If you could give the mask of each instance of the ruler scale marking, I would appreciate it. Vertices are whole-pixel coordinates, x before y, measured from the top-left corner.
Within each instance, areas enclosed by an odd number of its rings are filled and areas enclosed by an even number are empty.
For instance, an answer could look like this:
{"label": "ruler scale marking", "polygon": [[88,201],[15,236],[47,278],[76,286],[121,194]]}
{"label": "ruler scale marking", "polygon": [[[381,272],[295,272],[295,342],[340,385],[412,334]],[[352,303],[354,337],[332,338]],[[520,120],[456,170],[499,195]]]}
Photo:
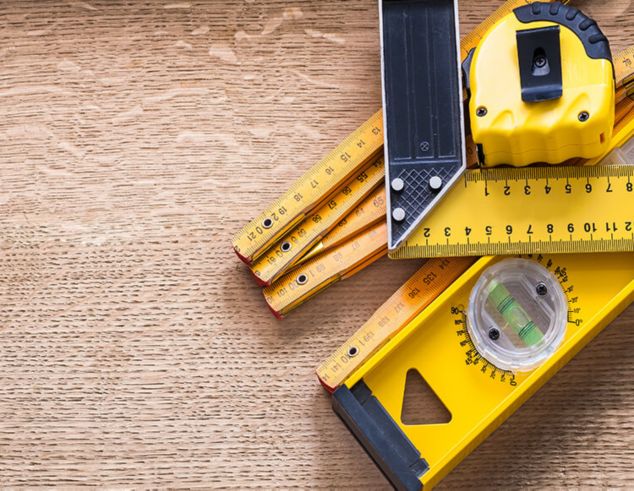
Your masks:
{"label": "ruler scale marking", "polygon": [[382,146],[382,114],[380,110],[350,135],[334,150],[294,183],[291,188],[267,210],[237,233],[233,240],[234,249],[241,259],[249,263],[264,253],[269,245],[301,220],[312,210],[319,206],[337,191],[355,172],[380,153]]}
{"label": "ruler scale marking", "polygon": [[[634,173],[634,166],[622,165],[598,165],[594,166],[569,166],[554,168],[541,167],[516,169],[504,168],[466,171],[466,186],[458,186],[450,191],[446,200],[433,210],[401,248],[390,254],[391,258],[398,259],[468,255],[476,256],[493,254],[497,255],[542,252],[580,252],[633,251],[634,244],[628,240],[634,221],[634,194],[631,183]],[[508,185],[503,184],[515,178],[523,182]],[[608,187],[607,177],[613,178]],[[555,215],[553,209],[560,210]]]}
{"label": "ruler scale marking", "polygon": [[250,267],[259,283],[268,285],[294,265],[326,234],[346,215],[381,183],[384,175],[382,158],[379,159],[362,171],[352,180],[322,206],[310,214],[294,229],[283,237],[262,256],[255,261]]}

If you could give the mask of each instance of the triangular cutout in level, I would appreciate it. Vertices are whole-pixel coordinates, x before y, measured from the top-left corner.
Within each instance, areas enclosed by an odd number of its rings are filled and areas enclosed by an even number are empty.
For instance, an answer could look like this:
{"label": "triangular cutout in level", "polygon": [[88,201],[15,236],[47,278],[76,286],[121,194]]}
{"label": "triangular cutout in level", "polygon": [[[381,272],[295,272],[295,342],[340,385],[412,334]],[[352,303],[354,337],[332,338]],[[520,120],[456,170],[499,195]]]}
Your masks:
{"label": "triangular cutout in level", "polygon": [[417,370],[411,369],[407,372],[401,416],[402,424],[411,425],[439,424],[448,423],[451,419],[451,414],[447,408]]}

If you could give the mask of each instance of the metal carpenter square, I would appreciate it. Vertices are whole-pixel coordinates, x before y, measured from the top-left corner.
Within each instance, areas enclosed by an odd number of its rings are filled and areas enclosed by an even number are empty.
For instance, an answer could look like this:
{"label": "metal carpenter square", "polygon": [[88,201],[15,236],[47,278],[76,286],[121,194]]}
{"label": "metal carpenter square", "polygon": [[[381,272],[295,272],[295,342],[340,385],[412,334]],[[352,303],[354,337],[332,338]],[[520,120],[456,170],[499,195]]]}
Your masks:
{"label": "metal carpenter square", "polygon": [[425,215],[446,192],[466,168],[463,108],[457,6],[457,0],[380,0],[383,97],[385,138],[384,149],[386,168],[386,183],[388,223],[388,250],[394,250],[412,232]]}

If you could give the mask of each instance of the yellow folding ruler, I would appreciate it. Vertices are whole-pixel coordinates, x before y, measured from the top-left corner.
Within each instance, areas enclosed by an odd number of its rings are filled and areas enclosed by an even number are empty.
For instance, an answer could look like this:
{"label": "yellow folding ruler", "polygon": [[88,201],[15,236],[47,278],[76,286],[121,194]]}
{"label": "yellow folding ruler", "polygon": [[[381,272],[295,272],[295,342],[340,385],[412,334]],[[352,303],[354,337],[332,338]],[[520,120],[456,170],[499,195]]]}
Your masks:
{"label": "yellow folding ruler", "polygon": [[300,264],[347,241],[371,226],[385,219],[385,188],[381,186],[376,189],[329,233],[307,253],[301,258],[298,264]]}
{"label": "yellow folding ruler", "polygon": [[258,282],[264,285],[269,285],[295,264],[351,211],[361,201],[378,186],[383,183],[384,173],[383,158],[379,159],[361,172],[349,183],[317,209],[309,214],[298,226],[284,236],[263,255],[254,261],[250,267]]}
{"label": "yellow folding ruler", "polygon": [[359,171],[374,158],[378,156],[382,148],[382,114],[380,110],[350,135],[335,149],[314,166],[303,176],[280,198],[263,213],[237,233],[232,242],[235,251],[240,258],[249,264],[263,254],[274,242],[295,225],[300,222],[313,210],[319,207],[340,190]]}
{"label": "yellow folding ruler", "polygon": [[[590,257],[582,254],[536,255],[520,258],[485,257],[479,260],[442,293],[421,313],[382,346],[339,385],[333,395],[333,407],[394,485],[400,489],[414,490],[431,488],[436,484],[611,321],[634,300],[634,253],[599,253]],[[421,376],[450,414],[448,422],[434,424],[405,424],[402,415],[406,377],[413,372]]]}
{"label": "yellow folding ruler", "polygon": [[263,292],[266,302],[276,317],[282,318],[295,308],[333,284],[351,276],[386,254],[387,250],[387,227],[384,221],[372,226],[363,233],[319,255],[286,274],[270,286],[265,288]]}

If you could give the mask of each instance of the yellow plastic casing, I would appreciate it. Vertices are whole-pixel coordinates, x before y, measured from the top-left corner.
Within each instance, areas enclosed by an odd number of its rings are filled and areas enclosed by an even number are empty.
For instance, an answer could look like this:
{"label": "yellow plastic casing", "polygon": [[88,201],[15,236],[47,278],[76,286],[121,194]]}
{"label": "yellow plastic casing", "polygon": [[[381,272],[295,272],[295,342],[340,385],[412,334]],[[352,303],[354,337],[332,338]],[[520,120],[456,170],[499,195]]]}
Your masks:
{"label": "yellow plastic casing", "polygon": [[[608,148],[614,123],[615,87],[612,62],[605,59],[593,59],[588,56],[579,37],[568,27],[548,21],[536,21],[528,24],[520,22],[514,14],[508,14],[489,30],[473,53],[469,76],[471,93],[469,107],[471,130],[474,142],[481,145],[485,166],[508,164],[521,167],[535,162],[558,163],[577,157],[589,159],[602,155]],[[516,38],[516,31],[545,27],[555,25],[560,26],[560,39],[563,93],[560,98],[548,101],[527,103],[522,100]],[[580,121],[579,115],[586,111],[590,117],[585,121]]]}
{"label": "yellow plastic casing", "polygon": [[[500,256],[482,258],[453,283],[423,311],[355,371],[343,384],[351,390],[361,379],[409,441],[430,466],[419,478],[424,490],[431,489],[477,446],[634,300],[634,253],[606,253],[593,255],[569,254],[532,257],[558,277],[569,303],[568,326],[562,344],[542,365],[530,372],[513,374],[497,368],[477,353],[474,345],[459,334],[465,330],[466,319],[460,312],[467,306],[470,292],[485,269],[505,258]],[[411,369],[418,372],[452,415],[450,422],[434,424],[405,424],[402,417],[407,374]]]}

